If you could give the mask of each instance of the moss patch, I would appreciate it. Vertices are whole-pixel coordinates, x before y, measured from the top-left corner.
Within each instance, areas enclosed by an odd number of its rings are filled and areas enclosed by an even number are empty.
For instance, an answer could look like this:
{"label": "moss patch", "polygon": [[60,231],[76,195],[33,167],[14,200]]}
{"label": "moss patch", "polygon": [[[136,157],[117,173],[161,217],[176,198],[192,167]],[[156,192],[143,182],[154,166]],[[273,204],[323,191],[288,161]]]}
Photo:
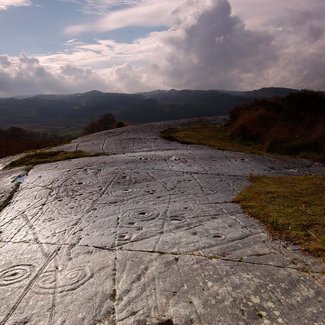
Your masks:
{"label": "moss patch", "polygon": [[325,203],[324,199],[325,187],[325,176],[290,176],[278,177],[252,176],[250,178],[251,184],[236,197],[235,201],[239,203],[248,214],[261,221],[265,224],[270,233],[278,238],[290,241],[301,246],[306,251],[316,257],[320,257],[325,263]]}
{"label": "moss patch", "polygon": [[5,167],[5,169],[9,169],[22,166],[32,166],[49,163],[79,158],[99,156],[101,154],[92,154],[87,152],[81,151],[66,152],[64,151],[40,151],[38,152],[31,153],[12,162]]}

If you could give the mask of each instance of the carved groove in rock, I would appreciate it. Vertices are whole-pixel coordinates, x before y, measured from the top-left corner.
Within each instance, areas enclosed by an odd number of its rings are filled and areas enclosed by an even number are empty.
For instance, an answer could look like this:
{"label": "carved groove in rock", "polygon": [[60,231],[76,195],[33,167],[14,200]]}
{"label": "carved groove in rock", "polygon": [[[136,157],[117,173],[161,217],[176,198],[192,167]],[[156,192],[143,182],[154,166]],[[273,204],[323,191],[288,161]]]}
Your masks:
{"label": "carved groove in rock", "polygon": [[76,290],[82,286],[92,278],[93,274],[88,267],[78,267],[70,269],[61,271],[50,270],[43,273],[35,285],[34,291],[39,294],[45,294],[62,293]]}
{"label": "carved groove in rock", "polygon": [[122,216],[131,222],[142,221],[149,221],[157,219],[159,216],[159,212],[153,209],[152,208],[149,212],[147,208],[136,208],[138,209],[134,209],[126,211]]}
{"label": "carved groove in rock", "polygon": [[0,272],[0,287],[8,286],[11,285],[22,282],[23,281],[30,277],[33,272],[35,268],[33,265],[27,264],[22,264],[18,265],[15,265],[4,270]]}

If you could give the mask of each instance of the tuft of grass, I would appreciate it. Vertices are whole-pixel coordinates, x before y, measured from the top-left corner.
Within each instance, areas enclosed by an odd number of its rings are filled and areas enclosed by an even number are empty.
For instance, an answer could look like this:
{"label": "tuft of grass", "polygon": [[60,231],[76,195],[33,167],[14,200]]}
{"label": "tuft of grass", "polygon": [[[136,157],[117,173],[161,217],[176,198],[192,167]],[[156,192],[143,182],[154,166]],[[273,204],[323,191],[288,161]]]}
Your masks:
{"label": "tuft of grass", "polygon": [[64,151],[37,151],[39,152],[34,152],[26,155],[12,162],[5,167],[5,169],[9,169],[22,166],[33,166],[41,164],[51,163],[61,161],[72,159],[82,158],[87,157],[93,157],[101,155],[99,154],[92,154],[87,152],[81,151],[66,152]]}
{"label": "tuft of grass", "polygon": [[180,128],[171,128],[166,130],[162,130],[160,134],[162,138],[175,141],[186,144],[194,144],[205,145],[221,150],[238,151],[247,153],[260,154],[264,154],[261,146],[247,142],[240,142],[229,137],[229,128],[226,126],[218,126],[206,124],[201,124],[192,127]]}
{"label": "tuft of grass", "polygon": [[325,176],[282,176],[278,177],[256,176],[251,176],[250,179],[251,184],[238,195],[235,200],[248,214],[264,223],[271,235],[284,240],[290,241],[300,246],[306,251],[316,257],[320,257],[325,263],[325,203],[324,199],[325,187]]}

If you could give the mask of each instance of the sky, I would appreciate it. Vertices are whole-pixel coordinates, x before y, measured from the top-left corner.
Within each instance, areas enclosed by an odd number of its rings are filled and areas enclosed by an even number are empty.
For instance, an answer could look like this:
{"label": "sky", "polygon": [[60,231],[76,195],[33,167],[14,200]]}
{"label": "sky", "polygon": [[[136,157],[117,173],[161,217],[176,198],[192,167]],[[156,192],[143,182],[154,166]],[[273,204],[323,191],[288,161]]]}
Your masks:
{"label": "sky", "polygon": [[136,92],[160,89],[212,89],[249,90],[272,86],[325,90],[325,0],[123,0],[0,0],[0,96],[47,94],[63,94],[89,91],[94,89],[107,92]]}

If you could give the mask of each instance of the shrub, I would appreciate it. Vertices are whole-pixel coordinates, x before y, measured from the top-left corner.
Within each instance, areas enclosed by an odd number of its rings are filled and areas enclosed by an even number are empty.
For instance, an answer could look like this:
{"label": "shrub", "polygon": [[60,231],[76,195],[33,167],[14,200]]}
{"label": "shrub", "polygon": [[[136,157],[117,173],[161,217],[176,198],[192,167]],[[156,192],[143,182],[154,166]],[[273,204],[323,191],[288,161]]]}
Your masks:
{"label": "shrub", "polygon": [[115,119],[113,115],[108,113],[109,114],[102,115],[97,121],[93,122],[92,122],[85,127],[83,131],[83,134],[89,134],[103,131],[113,129],[117,127],[118,123]]}
{"label": "shrub", "polygon": [[286,154],[300,155],[306,153],[314,153],[319,156],[321,161],[325,161],[325,96],[321,93],[308,90],[304,90],[298,93],[291,94],[283,98],[278,98],[258,100],[250,104],[235,108],[230,114],[229,135],[234,139],[262,145],[265,151]]}

